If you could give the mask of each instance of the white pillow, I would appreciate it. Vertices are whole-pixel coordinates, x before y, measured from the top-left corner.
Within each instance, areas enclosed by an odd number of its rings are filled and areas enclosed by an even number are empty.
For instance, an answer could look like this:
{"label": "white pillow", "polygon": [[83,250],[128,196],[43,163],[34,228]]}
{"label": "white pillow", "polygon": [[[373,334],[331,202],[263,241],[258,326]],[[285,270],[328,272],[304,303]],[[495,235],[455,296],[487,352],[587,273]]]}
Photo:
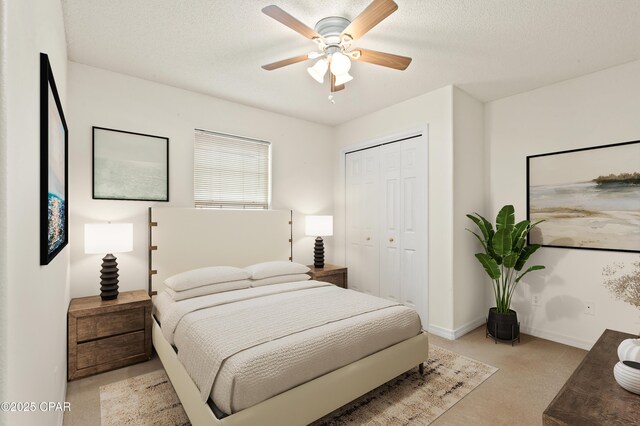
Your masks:
{"label": "white pillow", "polygon": [[177,292],[212,284],[233,281],[245,280],[250,278],[250,273],[242,269],[229,266],[215,266],[196,269],[177,274],[168,278],[163,282],[166,286]]}
{"label": "white pillow", "polygon": [[177,292],[168,287],[164,288],[167,293],[174,301],[178,301],[190,298],[223,292],[248,288],[252,285],[250,280],[241,280],[237,281],[232,281],[207,285]]}
{"label": "white pillow", "polygon": [[296,274],[303,274],[311,270],[306,266],[298,263],[286,261],[270,261],[251,265],[245,268],[251,275],[251,279],[256,280],[277,276]]}
{"label": "white pillow", "polygon": [[251,280],[251,287],[257,287],[266,285],[283,283],[309,280],[311,277],[306,274],[291,274],[289,275],[284,275],[255,280]]}

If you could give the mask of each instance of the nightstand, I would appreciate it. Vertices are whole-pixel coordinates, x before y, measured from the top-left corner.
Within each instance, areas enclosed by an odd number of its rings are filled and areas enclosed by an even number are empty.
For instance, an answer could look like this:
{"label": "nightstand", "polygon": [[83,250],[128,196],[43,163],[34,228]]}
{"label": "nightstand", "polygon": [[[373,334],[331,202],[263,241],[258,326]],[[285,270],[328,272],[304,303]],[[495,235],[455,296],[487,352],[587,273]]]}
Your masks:
{"label": "nightstand", "polygon": [[94,296],[72,299],[68,311],[68,381],[119,368],[150,359],[152,347],[151,334],[151,314],[152,302],[146,291],[141,290],[120,293],[117,299],[104,301],[98,296]]}
{"label": "nightstand", "polygon": [[325,264],[324,268],[316,268],[312,265],[308,265],[310,271],[306,273],[311,276],[311,279],[319,281],[327,282],[343,288],[348,288],[347,283],[347,268],[339,266],[329,264]]}

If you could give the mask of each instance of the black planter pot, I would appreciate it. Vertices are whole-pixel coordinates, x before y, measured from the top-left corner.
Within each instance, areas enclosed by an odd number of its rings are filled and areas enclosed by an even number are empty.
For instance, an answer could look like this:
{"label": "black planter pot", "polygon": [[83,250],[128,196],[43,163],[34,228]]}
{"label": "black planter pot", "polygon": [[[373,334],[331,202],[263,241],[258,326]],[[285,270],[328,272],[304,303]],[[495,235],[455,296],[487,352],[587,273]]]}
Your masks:
{"label": "black planter pot", "polygon": [[487,323],[487,331],[488,335],[501,340],[512,341],[519,340],[519,325],[516,312],[510,309],[508,313],[498,313],[495,308],[490,308]]}

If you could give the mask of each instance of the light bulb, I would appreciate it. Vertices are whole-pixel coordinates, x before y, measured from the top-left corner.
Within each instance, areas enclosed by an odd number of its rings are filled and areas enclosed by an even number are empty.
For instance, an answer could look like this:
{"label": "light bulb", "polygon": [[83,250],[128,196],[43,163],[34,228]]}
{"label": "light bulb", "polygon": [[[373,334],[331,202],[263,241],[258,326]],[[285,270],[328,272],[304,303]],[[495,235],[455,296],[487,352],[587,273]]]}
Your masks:
{"label": "light bulb", "polygon": [[328,66],[326,59],[323,58],[317,61],[312,67],[308,67],[307,70],[311,77],[320,83],[324,83],[324,76],[327,72]]}
{"label": "light bulb", "polygon": [[347,56],[340,52],[337,52],[332,55],[330,68],[332,73],[337,76],[348,73],[351,66],[351,61]]}
{"label": "light bulb", "polygon": [[346,73],[338,75],[335,78],[335,85],[338,86],[346,83],[352,80],[353,78],[348,72],[344,72]]}

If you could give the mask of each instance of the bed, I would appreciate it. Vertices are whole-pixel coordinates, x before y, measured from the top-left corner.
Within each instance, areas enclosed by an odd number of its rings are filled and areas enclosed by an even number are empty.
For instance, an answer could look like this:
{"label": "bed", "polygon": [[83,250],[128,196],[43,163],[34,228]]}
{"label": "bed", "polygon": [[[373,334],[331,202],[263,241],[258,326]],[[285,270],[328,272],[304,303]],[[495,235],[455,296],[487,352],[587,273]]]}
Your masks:
{"label": "bed", "polygon": [[193,425],[298,425],[310,423],[426,360],[428,352],[428,341],[415,311],[392,302],[312,280],[294,281],[260,287],[245,288],[178,301],[171,300],[160,284],[173,274],[217,263],[240,267],[268,260],[291,260],[291,211],[219,211],[188,209],[152,208],[149,214],[150,222],[149,291],[154,294],[155,312],[152,336],[154,346]]}

